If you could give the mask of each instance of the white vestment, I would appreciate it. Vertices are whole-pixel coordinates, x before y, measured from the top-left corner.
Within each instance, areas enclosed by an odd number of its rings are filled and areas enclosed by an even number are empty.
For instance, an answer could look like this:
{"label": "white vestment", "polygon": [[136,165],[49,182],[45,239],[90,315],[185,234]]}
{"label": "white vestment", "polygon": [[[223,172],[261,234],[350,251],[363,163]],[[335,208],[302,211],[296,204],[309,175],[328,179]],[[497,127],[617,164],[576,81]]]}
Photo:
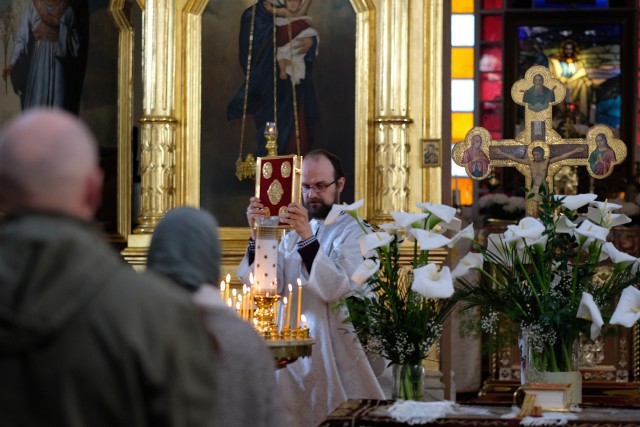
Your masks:
{"label": "white vestment", "polygon": [[[300,239],[295,231],[288,232],[279,245],[278,264],[278,287],[280,295],[287,295],[287,286],[290,282],[293,286],[291,321],[293,328],[297,317],[297,278],[301,279],[303,285],[302,296],[302,313],[306,316],[311,338],[315,340],[311,357],[299,359],[276,373],[278,385],[289,418],[286,426],[317,426],[340,404],[346,400],[359,398],[386,399],[378,380],[382,370],[374,371],[354,333],[352,325],[343,323],[346,315],[346,307],[336,308],[335,304],[339,299],[349,295],[359,287],[350,280],[352,273],[363,262],[358,243],[358,237],[364,233],[353,218],[342,214],[335,223],[327,226],[320,220],[311,220],[311,226],[320,244],[320,248],[308,273],[295,245]],[[247,283],[250,270],[246,254],[238,269],[238,276]]]}

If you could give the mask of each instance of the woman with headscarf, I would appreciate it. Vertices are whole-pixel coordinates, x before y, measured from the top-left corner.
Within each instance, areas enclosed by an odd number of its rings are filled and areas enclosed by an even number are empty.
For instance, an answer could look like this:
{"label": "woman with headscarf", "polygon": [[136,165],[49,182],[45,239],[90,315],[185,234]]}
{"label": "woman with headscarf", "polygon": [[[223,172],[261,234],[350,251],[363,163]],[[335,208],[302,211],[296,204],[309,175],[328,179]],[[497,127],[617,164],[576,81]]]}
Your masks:
{"label": "woman with headscarf", "polygon": [[251,325],[239,318],[224,302],[217,287],[219,276],[220,248],[216,220],[210,213],[189,207],[181,207],[168,212],[153,233],[148,255],[148,268],[171,279],[178,285],[193,293],[193,300],[199,310],[212,343],[215,359],[211,362],[218,367],[219,394],[216,398],[216,425],[227,426],[280,426],[281,407],[276,398],[275,388],[274,361],[263,340]]}

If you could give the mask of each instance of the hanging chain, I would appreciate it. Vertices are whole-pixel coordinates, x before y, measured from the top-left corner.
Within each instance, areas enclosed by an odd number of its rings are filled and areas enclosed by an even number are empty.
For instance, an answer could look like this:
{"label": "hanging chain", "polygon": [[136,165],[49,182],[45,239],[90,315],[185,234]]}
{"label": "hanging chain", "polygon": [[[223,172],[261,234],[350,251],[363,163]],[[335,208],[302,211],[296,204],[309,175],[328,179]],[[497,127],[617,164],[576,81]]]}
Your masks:
{"label": "hanging chain", "polygon": [[251,155],[248,155],[247,161],[244,163],[242,162],[243,146],[245,131],[245,127],[247,111],[248,97],[251,68],[253,44],[254,32],[256,9],[257,3],[252,6],[248,54],[247,59],[247,66],[245,76],[245,90],[243,104],[243,109],[241,125],[240,148],[239,156],[236,162],[236,176],[241,180],[246,177],[252,176],[252,168],[250,163],[253,163]]}
{"label": "hanging chain", "polygon": [[277,72],[277,54],[276,19],[276,12],[274,7],[272,11],[273,15],[273,32],[272,36],[273,40],[273,106],[274,116],[273,121],[277,130]]}
{"label": "hanging chain", "polygon": [[[294,123],[295,127],[296,145],[297,155],[300,156],[301,155],[298,118],[297,101],[295,82],[292,75],[290,78],[292,87],[293,103]],[[293,59],[293,45],[290,45],[289,54],[291,65],[291,69],[294,70]],[[289,20],[288,25],[288,29],[289,43],[292,43],[292,30],[291,23]]]}

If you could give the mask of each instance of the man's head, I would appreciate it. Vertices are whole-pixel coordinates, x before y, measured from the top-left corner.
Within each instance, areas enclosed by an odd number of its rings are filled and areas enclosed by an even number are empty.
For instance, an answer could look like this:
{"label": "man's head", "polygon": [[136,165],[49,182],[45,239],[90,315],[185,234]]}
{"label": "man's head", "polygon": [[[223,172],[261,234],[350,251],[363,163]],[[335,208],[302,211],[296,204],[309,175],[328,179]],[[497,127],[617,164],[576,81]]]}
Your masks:
{"label": "man's head", "polygon": [[337,156],[325,150],[318,149],[308,153],[304,158],[302,166],[302,188],[303,202],[309,213],[310,218],[325,219],[333,204],[340,203],[340,194],[343,190],[346,181],[341,163]]}
{"label": "man's head", "polygon": [[533,82],[535,86],[542,86],[544,82],[544,79],[542,75],[540,74],[536,74],[533,79]]}
{"label": "man's head", "polygon": [[577,55],[578,51],[577,45],[574,41],[570,39],[565,39],[561,44],[560,48],[562,56],[566,59],[572,59]]}
{"label": "man's head", "polygon": [[543,160],[544,160],[544,149],[541,147],[535,147],[532,149],[532,153],[534,160],[534,161],[539,162]]}
{"label": "man's head", "polygon": [[599,148],[605,148],[607,145],[607,139],[605,134],[603,133],[599,133],[596,137],[596,143]]}
{"label": "man's head", "polygon": [[97,146],[94,138],[88,128],[74,116],[62,111],[49,109],[33,109],[11,120],[0,136],[0,205],[7,211],[18,209],[32,209],[64,213],[86,220],[92,219],[100,203],[103,178],[98,162]]}

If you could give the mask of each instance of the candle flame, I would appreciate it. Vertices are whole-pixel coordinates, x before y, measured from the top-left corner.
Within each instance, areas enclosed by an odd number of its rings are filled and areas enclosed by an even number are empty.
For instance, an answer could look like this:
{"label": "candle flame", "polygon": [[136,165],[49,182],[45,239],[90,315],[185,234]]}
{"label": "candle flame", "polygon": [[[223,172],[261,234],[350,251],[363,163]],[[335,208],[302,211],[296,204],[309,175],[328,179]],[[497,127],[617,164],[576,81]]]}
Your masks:
{"label": "candle flame", "polygon": [[229,273],[227,274],[225,280],[227,284],[228,282],[229,284],[230,280],[231,277]]}
{"label": "candle flame", "polygon": [[289,292],[292,292],[292,286],[289,282],[288,287]]}
{"label": "candle flame", "polygon": [[287,301],[287,297],[283,297],[283,304],[286,305],[287,305],[288,299]]}
{"label": "candle flame", "polygon": [[302,284],[300,278],[297,278],[297,283],[299,287],[303,285]]}
{"label": "candle flame", "polygon": [[234,287],[231,292],[232,292],[232,296],[235,297],[237,296],[237,291]]}
{"label": "candle flame", "polygon": [[223,291],[225,290],[226,284],[224,281],[221,281],[220,285],[220,289]]}
{"label": "candle flame", "polygon": [[238,297],[237,297],[239,302],[242,302],[243,298],[242,299],[242,295],[238,295]]}
{"label": "candle flame", "polygon": [[301,320],[304,324],[305,323],[307,322],[307,318],[306,317],[303,313],[301,316]]}

